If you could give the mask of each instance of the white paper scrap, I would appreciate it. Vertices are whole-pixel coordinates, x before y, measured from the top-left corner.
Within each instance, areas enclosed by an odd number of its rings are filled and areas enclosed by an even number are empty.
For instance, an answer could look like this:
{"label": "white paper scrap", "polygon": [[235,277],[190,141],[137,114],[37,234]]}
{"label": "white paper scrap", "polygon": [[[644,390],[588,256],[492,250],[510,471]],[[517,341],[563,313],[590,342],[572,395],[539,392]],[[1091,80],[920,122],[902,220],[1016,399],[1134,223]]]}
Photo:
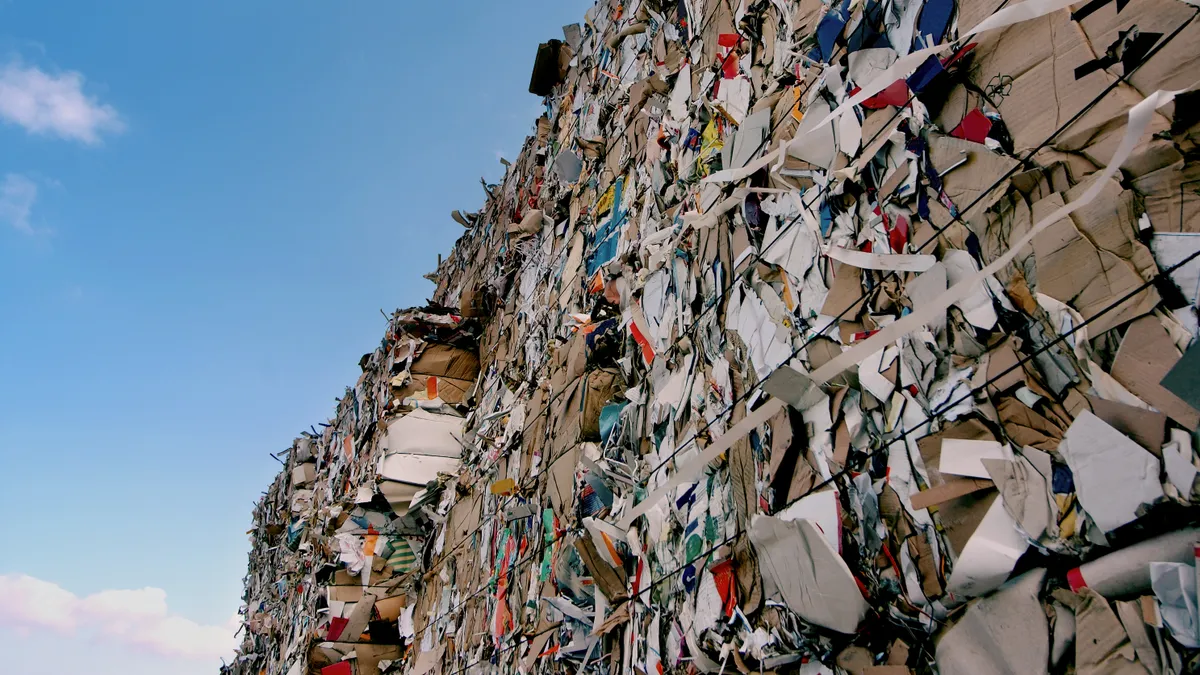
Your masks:
{"label": "white paper scrap", "polygon": [[1150,564],[1151,582],[1162,618],[1176,640],[1189,649],[1200,648],[1200,617],[1198,613],[1196,579],[1195,567],[1184,563],[1155,562]]}
{"label": "white paper scrap", "polygon": [[979,596],[997,588],[1006,580],[1020,557],[1028,548],[1027,540],[1019,533],[1016,524],[1007,512],[1001,499],[996,499],[989,508],[983,519],[964,547],[954,568],[947,585],[947,592],[968,597]]}
{"label": "white paper scrap", "polygon": [[1012,455],[1005,445],[997,441],[981,440],[951,439],[942,439],[939,472],[949,474],[987,479],[991,478],[982,461],[988,459],[1011,460]]}
{"label": "white paper scrap", "polygon": [[1159,478],[1159,463],[1156,457],[1086,409],[1079,415],[1068,429],[1059,448],[1073,474],[1077,494],[1081,505],[1105,533],[1134,520],[1139,506],[1162,497],[1163,493]]}

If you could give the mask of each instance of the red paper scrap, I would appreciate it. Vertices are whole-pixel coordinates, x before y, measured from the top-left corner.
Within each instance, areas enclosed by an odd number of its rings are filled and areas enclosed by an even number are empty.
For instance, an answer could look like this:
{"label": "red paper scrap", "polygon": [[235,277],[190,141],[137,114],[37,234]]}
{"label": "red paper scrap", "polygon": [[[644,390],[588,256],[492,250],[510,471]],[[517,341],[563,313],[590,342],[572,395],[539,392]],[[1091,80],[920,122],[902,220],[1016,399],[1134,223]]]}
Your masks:
{"label": "red paper scrap", "polygon": [[953,137],[977,143],[984,143],[994,122],[984,114],[979,108],[970,111],[950,133]]}

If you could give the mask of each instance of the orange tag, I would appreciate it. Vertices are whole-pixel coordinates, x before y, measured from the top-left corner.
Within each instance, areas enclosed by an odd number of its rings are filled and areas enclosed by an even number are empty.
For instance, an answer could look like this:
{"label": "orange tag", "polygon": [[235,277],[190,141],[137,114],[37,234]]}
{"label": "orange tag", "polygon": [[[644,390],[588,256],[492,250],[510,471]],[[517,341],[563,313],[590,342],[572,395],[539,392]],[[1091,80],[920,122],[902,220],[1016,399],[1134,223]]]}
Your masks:
{"label": "orange tag", "polygon": [[364,539],[364,544],[363,553],[364,557],[370,557],[374,556],[378,537],[373,528],[374,527],[368,527],[368,534]]}
{"label": "orange tag", "polygon": [[801,92],[799,87],[793,87],[792,91],[794,99],[794,103],[791,112],[794,119],[801,122],[804,116],[801,107]]}
{"label": "orange tag", "polygon": [[515,489],[516,484],[513,478],[505,478],[493,483],[490,488],[490,493],[497,495],[511,495]]}
{"label": "orange tag", "polygon": [[432,400],[438,398],[438,378],[435,376],[428,376],[426,382],[426,391],[428,399]]}

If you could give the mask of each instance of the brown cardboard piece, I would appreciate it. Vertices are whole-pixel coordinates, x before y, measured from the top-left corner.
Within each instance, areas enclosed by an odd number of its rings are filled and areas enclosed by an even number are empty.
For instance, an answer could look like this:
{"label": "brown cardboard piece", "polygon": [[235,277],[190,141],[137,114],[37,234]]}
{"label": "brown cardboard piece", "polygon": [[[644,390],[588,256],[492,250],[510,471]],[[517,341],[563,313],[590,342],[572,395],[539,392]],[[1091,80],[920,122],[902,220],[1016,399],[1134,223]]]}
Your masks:
{"label": "brown cardboard piece", "polygon": [[1144,208],[1156,232],[1200,232],[1200,196],[1193,190],[1182,189],[1184,183],[1195,184],[1200,178],[1200,163],[1180,161],[1172,165],[1143,175],[1131,181],[1134,190],[1144,197]]}
{"label": "brown cardboard piece", "polygon": [[[977,44],[970,68],[971,78],[981,91],[1002,82],[1003,97],[996,97],[997,108],[1012,136],[1017,155],[1023,155],[1044,141],[1064,122],[1088,106],[1109,83],[1111,75],[1103,71],[1093,72],[1077,80],[1074,71],[1077,66],[1093,59],[1095,55],[1075,23],[1070,21],[1070,11],[1058,11],[1041,18],[1025,21],[1011,27],[986,32],[972,38]],[[1125,110],[1128,105],[1114,95],[1104,97],[1069,128],[1070,132],[1080,133],[1100,126]],[[952,90],[942,110],[944,128],[952,128],[968,100],[968,92],[962,87]],[[973,11],[984,16],[995,11],[995,4],[981,2]],[[1108,46],[1098,46],[1100,54]]]}
{"label": "brown cardboard piece", "polygon": [[869,113],[862,125],[862,138],[866,140],[873,139],[868,146],[861,151],[854,165],[860,172],[891,139],[891,134],[897,130],[903,119],[900,115],[896,115],[890,110],[869,111]]}
{"label": "brown cardboard piece", "polygon": [[794,442],[795,436],[788,409],[783,409],[769,420],[772,431],[772,446],[768,471],[770,478],[770,485],[776,490],[776,505],[780,506],[808,493],[816,483],[817,474],[807,459],[808,455],[806,444]]}
{"label": "brown cardboard piece", "polygon": [[461,543],[463,539],[471,535],[476,525],[480,522],[483,500],[482,495],[474,494],[467,498],[460,500],[451,507],[448,516],[449,524],[446,530],[446,551]]}
{"label": "brown cardboard piece", "polygon": [[487,316],[487,307],[486,296],[478,287],[474,286],[464,289],[460,296],[459,307],[459,313],[465,317],[482,317]]}
{"label": "brown cardboard piece", "polygon": [[1139,604],[1131,601],[1119,601],[1115,603],[1116,612],[1140,662],[1145,665],[1151,674],[1161,673],[1161,665],[1154,645],[1154,641],[1142,616]]}
{"label": "brown cardboard piece", "polygon": [[438,378],[438,396],[449,404],[461,403],[474,384],[480,368],[478,355],[473,352],[442,344],[429,344],[413,363],[410,370],[412,380],[399,394],[403,396],[425,390],[428,378],[433,375]]}
{"label": "brown cardboard piece", "polygon": [[[1103,183],[1103,188],[1093,200],[1071,213],[1070,218],[1080,233],[1099,249],[1106,251],[1130,263],[1143,279],[1150,280],[1158,271],[1152,254],[1149,249],[1137,239],[1138,218],[1135,192],[1123,189],[1115,180],[1110,179]],[[1085,181],[1066,191],[1064,196],[1068,203],[1078,200],[1092,185],[1092,181]]]}
{"label": "brown cardboard piece", "polygon": [[[850,675],[910,675],[911,671],[901,663],[891,663],[884,665],[874,665],[872,654],[864,647],[853,645],[846,648],[836,656],[836,662],[838,667]],[[757,671],[747,670],[742,672],[752,673]]]}
{"label": "brown cardboard piece", "polygon": [[630,620],[630,605],[627,601],[620,604],[618,608],[611,612],[607,618],[601,624],[591,631],[590,635],[594,636],[605,635],[618,626]]}
{"label": "brown cardboard piece", "polygon": [[383,620],[392,621],[397,621],[403,610],[407,605],[407,597],[403,595],[376,600],[375,609]]}
{"label": "brown cardboard piece", "polygon": [[548,484],[546,490],[549,495],[551,504],[554,511],[559,517],[567,517],[573,512],[575,493],[575,473],[580,452],[578,448],[572,448],[556,458],[551,466],[544,469],[548,476]]}
{"label": "brown cardboard piece", "polygon": [[937,433],[920,438],[917,442],[918,448],[925,464],[931,488],[946,484],[952,476],[942,474],[937,468],[940,464],[942,441],[946,439],[952,439],[990,441],[996,440],[993,434],[980,420],[973,418],[968,418]]}
{"label": "brown cardboard piece", "polygon": [[1200,422],[1200,412],[1159,384],[1163,378],[1180,358],[1178,351],[1166,330],[1154,316],[1146,316],[1132,323],[1123,338],[1112,367],[1111,375],[1131,392],[1170,417],[1188,430],[1195,430]]}
{"label": "brown cardboard piece", "polygon": [[[967,209],[962,215],[962,221],[969,223],[978,215],[990,208],[1007,190],[1008,180],[998,180],[1019,164],[1014,159],[992,152],[984,145],[949,136],[930,134],[930,161],[939,173],[946,172],[942,179],[945,192],[960,210]],[[950,170],[948,169],[965,159],[965,163]]]}
{"label": "brown cardboard piece", "polygon": [[310,484],[315,480],[316,470],[316,464],[313,462],[298,464],[293,468],[292,475],[292,484],[298,486],[305,486]]}
{"label": "brown cardboard piece", "polygon": [[[961,553],[971,535],[979,525],[991,504],[999,495],[994,489],[968,491],[959,496],[938,502],[938,514],[947,537],[957,553]],[[949,476],[940,473],[935,467],[940,465],[942,441],[946,439],[985,440],[997,440],[979,419],[969,418],[938,433],[918,439],[918,448],[926,468],[931,489],[953,482]]]}
{"label": "brown cardboard piece", "polygon": [[585,566],[593,578],[597,586],[611,602],[626,598],[626,575],[623,569],[615,568],[608,564],[598,552],[590,536],[583,536],[575,539],[574,544]]}
{"label": "brown cardboard piece", "polygon": [[956,554],[961,554],[971,536],[978,528],[994,501],[999,498],[999,492],[993,489],[988,489],[971,493],[938,505],[938,516],[946,533],[946,537]]}
{"label": "brown cardboard piece", "polygon": [[615,369],[599,369],[588,373],[586,380],[586,391],[584,395],[584,405],[580,421],[581,425],[580,432],[582,440],[599,441],[600,437],[599,420],[603,407],[611,402],[614,396],[626,388],[624,381],[619,371]]}
{"label": "brown cardboard piece", "polygon": [[447,647],[447,643],[442,643],[428,651],[421,652],[417,655],[415,663],[409,675],[430,675],[436,671],[441,662],[442,657]]}
{"label": "brown cardboard piece", "polygon": [[627,124],[640,112],[652,93],[664,94],[670,91],[668,86],[659,73],[639,81],[630,86],[629,101],[627,107]]}
{"label": "brown cardboard piece", "polygon": [[548,420],[548,414],[546,414],[546,396],[544,391],[540,389],[533,396],[526,414],[526,419],[531,421],[526,423],[526,427],[521,435],[522,452],[525,459],[521,464],[523,482],[532,469],[534,457],[542,453]]}
{"label": "brown cardboard piece", "polygon": [[996,408],[1006,433],[1013,442],[1020,446],[1029,446],[1045,451],[1056,451],[1066,430],[1052,420],[1031,409],[1015,397],[1005,397],[997,403]]}
{"label": "brown cardboard piece", "polygon": [[334,574],[332,583],[328,588],[328,600],[336,602],[358,602],[364,594],[361,577],[352,576],[346,569],[338,569]]}
{"label": "brown cardboard piece", "polygon": [[944,481],[941,485],[923,490],[911,496],[910,501],[913,509],[923,509],[982,490],[996,487],[991,480],[966,477],[952,476],[943,476]]}
{"label": "brown cardboard piece", "polygon": [[1182,25],[1184,29],[1156,55],[1142,64],[1129,78],[1130,86],[1144,96],[1160,89],[1169,90],[1184,89],[1195,83],[1196,73],[1200,68],[1200,55],[1194,47],[1200,42],[1200,25],[1193,21],[1184,26],[1192,17],[1194,9],[1190,6],[1169,0],[1140,0],[1136,18],[1119,11],[1115,2],[1099,8],[1078,22],[1097,55],[1102,55],[1106,49],[1120,38],[1120,34],[1135,25],[1141,33],[1159,33],[1166,36]]}
{"label": "brown cardboard piece", "polygon": [[[728,453],[731,484],[738,525],[743,530],[749,525],[750,517],[757,509],[756,470],[754,451],[748,438],[744,438],[733,444]],[[738,594],[742,611],[754,612],[762,601],[762,585],[756,553],[746,537],[742,535],[735,544],[735,567],[738,584]],[[734,366],[731,370],[734,397],[737,402],[728,424],[734,425],[746,417],[746,404],[741,398],[745,390],[745,383],[741,374]],[[733,367],[736,363],[735,355],[730,351],[725,354]],[[787,409],[780,411],[786,421]],[[790,438],[791,433],[789,427],[786,434]]]}
{"label": "brown cardboard piece", "polygon": [[[715,62],[718,45],[717,39],[720,34],[737,32],[734,14],[728,3],[724,2],[703,3],[703,15],[697,18],[696,24],[702,31],[704,49],[700,63],[709,64]],[[698,91],[699,87],[693,85],[693,91]],[[693,73],[701,69],[693,67]]]}
{"label": "brown cardboard piece", "polygon": [[845,420],[843,419],[836,424],[834,435],[834,450],[833,461],[839,466],[844,467],[848,459],[851,442],[849,428]]}
{"label": "brown cardboard piece", "polygon": [[906,546],[910,557],[915,561],[920,578],[922,590],[927,597],[939,597],[942,593],[942,581],[940,577],[932,548],[924,537],[916,536],[916,530],[912,521],[895,490],[890,485],[886,485],[879,498],[880,514],[889,532],[889,542],[894,554],[898,554],[900,546]]}
{"label": "brown cardboard piece", "polygon": [[473,352],[448,345],[440,344],[430,344],[423,350],[418,358],[413,361],[411,372],[415,375],[432,375],[452,379],[473,381],[480,370],[479,357]]}
{"label": "brown cardboard piece", "polygon": [[1135,650],[1121,623],[1104,597],[1089,588],[1082,588],[1077,595],[1066,589],[1059,589],[1052,594],[1055,599],[1074,610],[1076,617],[1075,664],[1077,675],[1146,675],[1147,671],[1137,660]]}
{"label": "brown cardboard piece", "polygon": [[[1094,337],[1151,311],[1160,301],[1157,291],[1149,286],[1110,310],[1111,304],[1135,290],[1145,281],[1129,262],[1106,250],[1099,249],[1079,231],[1071,219],[1064,217],[1036,235],[1033,241],[1037,271],[1037,291],[1070,305],[1087,320],[1093,320],[1087,325],[1088,337]],[[1059,194],[1033,204],[1033,219],[1037,221],[1065,203]]]}
{"label": "brown cardboard piece", "polygon": [[359,644],[355,646],[356,660],[356,675],[380,675],[381,672],[378,665],[381,660],[398,660],[401,655],[400,645],[387,645]]}
{"label": "brown cardboard piece", "polygon": [[852,645],[839,652],[836,658],[836,663],[838,667],[852,674],[857,675],[867,668],[873,667],[873,657],[870,651],[863,647],[855,645]]}
{"label": "brown cardboard piece", "polygon": [[524,672],[530,672],[536,660],[544,650],[546,645],[553,636],[552,631],[548,628],[539,628],[539,632],[531,639],[530,648],[523,660]]}
{"label": "brown cardboard piece", "polygon": [[1019,364],[1019,358],[1013,346],[1012,339],[1006,341],[993,351],[989,352],[987,370],[986,374],[989,382],[989,390],[995,393],[1003,393],[1024,384],[1025,373]]}
{"label": "brown cardboard piece", "polygon": [[550,451],[552,457],[560,456],[568,448],[580,440],[581,420],[585,385],[584,378],[580,377],[567,385],[554,404],[550,428],[555,430],[550,439]]}
{"label": "brown cardboard piece", "polygon": [[[830,339],[822,337],[814,340],[807,347],[810,369],[816,370],[842,353],[842,348],[838,343]],[[857,385],[857,378],[858,366],[855,364],[830,380],[829,383],[834,386],[840,385],[844,386]],[[840,322],[839,328],[850,325],[849,322]]]}
{"label": "brown cardboard piece", "polygon": [[833,271],[834,276],[820,314],[832,317],[841,316],[841,320],[850,321],[854,319],[865,303],[864,294],[860,276],[860,270],[849,265],[835,264]]}
{"label": "brown cardboard piece", "polygon": [[1160,459],[1162,452],[1162,446],[1166,438],[1166,417],[1163,413],[1136,407],[1113,401],[1108,401],[1088,394],[1086,398],[1089,407],[1096,416],[1117,430],[1126,435]]}

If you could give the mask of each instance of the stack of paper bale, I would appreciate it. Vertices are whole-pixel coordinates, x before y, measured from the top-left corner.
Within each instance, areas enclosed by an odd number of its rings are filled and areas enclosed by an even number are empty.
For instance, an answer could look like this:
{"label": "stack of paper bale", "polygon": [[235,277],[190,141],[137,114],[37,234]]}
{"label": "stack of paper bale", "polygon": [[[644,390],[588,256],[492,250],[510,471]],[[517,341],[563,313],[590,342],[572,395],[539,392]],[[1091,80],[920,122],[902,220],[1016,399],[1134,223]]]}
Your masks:
{"label": "stack of paper bale", "polygon": [[314,674],[655,673],[1184,673],[1200,668],[1196,556],[1200,521],[1196,427],[1200,424],[1200,328],[1200,128],[1197,7],[1178,0],[1064,2],[1060,0],[600,0],[580,24],[538,47],[529,90],[545,97],[545,113],[478,213],[453,212],[465,234],[429,278],[437,285],[429,307],[399,312],[328,423],[296,440],[255,513],[242,650],[226,673]]}

